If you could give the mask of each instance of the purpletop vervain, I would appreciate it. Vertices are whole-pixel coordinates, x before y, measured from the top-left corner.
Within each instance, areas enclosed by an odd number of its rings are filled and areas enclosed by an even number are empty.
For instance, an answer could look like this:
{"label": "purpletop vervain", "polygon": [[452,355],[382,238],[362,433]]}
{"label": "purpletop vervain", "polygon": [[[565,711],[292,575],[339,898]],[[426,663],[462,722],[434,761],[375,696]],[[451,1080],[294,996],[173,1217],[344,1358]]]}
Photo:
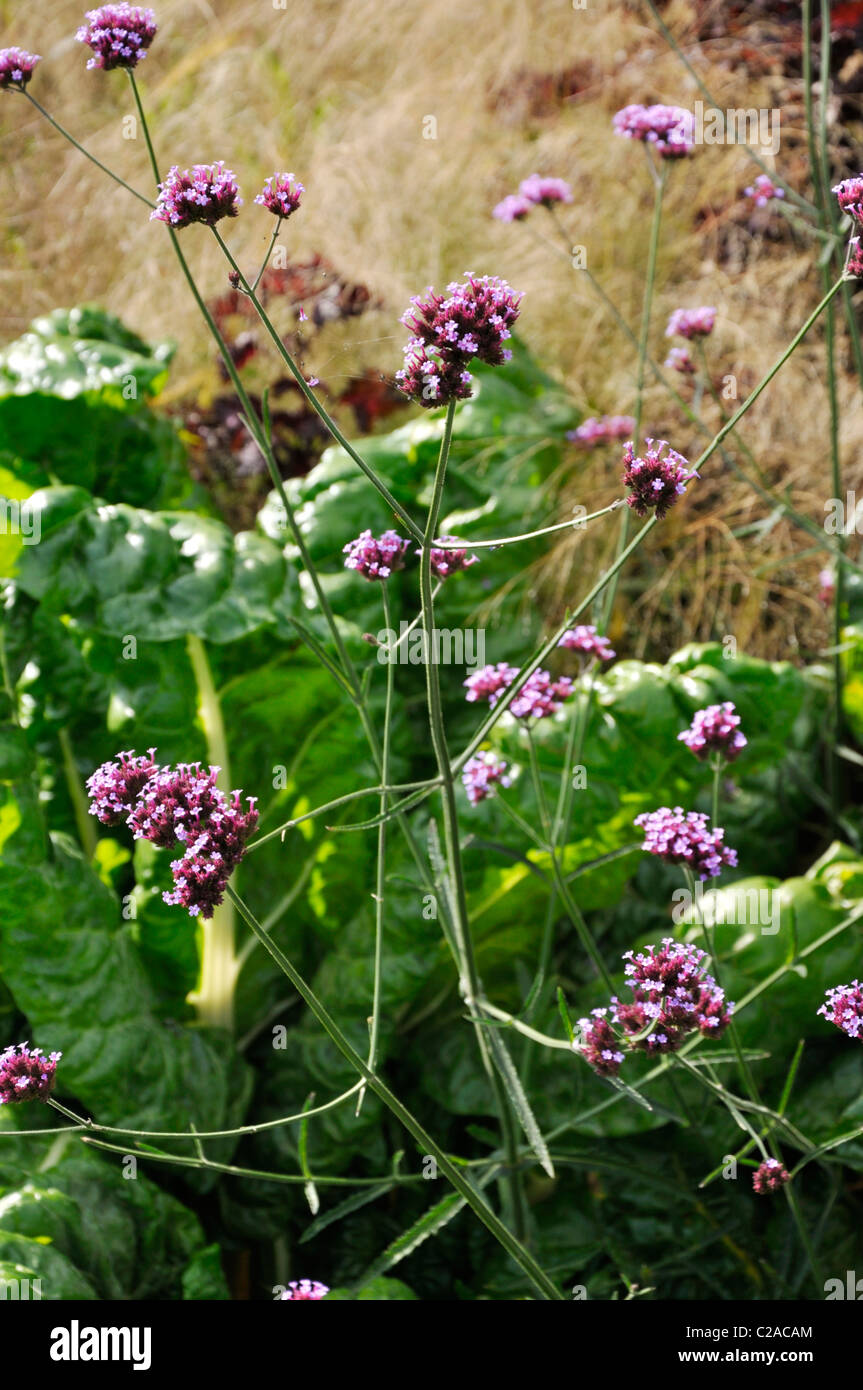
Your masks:
{"label": "purpletop vervain", "polygon": [[317,1281],[306,1279],[291,1281],[280,1295],[280,1301],[311,1301],[323,1299],[330,1291],[329,1287]]}
{"label": "purpletop vervain", "polygon": [[86,13],[87,22],[78,29],[75,38],[90,47],[94,56],[88,60],[87,68],[108,71],[119,68],[133,69],[144,58],[157,32],[156,18],[152,10],[133,6],[123,0],[119,3],[109,4]]}
{"label": "purpletop vervain", "polygon": [[863,1040],[863,985],[855,979],[851,984],[837,986],[827,991],[825,1003],[816,1012],[854,1039]]}
{"label": "purpletop vervain", "polygon": [[766,1195],[777,1190],[790,1181],[790,1174],[778,1159],[768,1158],[761,1163],[753,1173],[753,1190],[760,1195]]}
{"label": "purpletop vervain", "polygon": [[693,153],[695,128],[693,113],[681,107],[658,104],[647,106],[632,103],[616,113],[613,119],[613,126],[616,133],[627,138],[644,142],[652,146],[662,158],[682,157]]}
{"label": "purpletop vervain", "polygon": [[747,739],[738,727],[741,721],[732,702],[727,701],[720,704],[712,705],[695,713],[690,728],[678,734],[678,740],[683,742],[702,761],[708,759],[712,753],[719,753],[729,762],[735,760],[747,744]]}
{"label": "purpletop vervain", "polygon": [[689,340],[699,336],[708,336],[714,328],[717,310],[713,307],[707,306],[702,306],[694,309],[687,309],[679,308],[672,312],[666,330],[666,337],[681,336]]}
{"label": "purpletop vervain", "polygon": [[61,1052],[52,1052],[47,1058],[38,1047],[30,1048],[27,1042],[8,1047],[0,1053],[0,1104],[20,1103],[32,1100],[45,1101],[54,1089],[56,1066],[62,1056]]}
{"label": "purpletop vervain", "polygon": [[349,556],[344,563],[345,567],[353,570],[368,580],[385,580],[395,571],[403,568],[409,542],[401,537],[392,529],[375,538],[370,530],[366,530],[344,546],[342,551]]}
{"label": "purpletop vervain", "polygon": [[689,467],[688,461],[664,442],[646,439],[647,448],[644,457],[635,456],[633,441],[625,445],[623,482],[631,490],[625,501],[640,516],[645,516],[650,509],[655,509],[657,518],[662,519],[680,495],[685,492],[687,482],[699,475]]}
{"label": "purpletop vervain", "polygon": [[159,187],[157,207],[151,214],[151,220],[160,220],[177,230],[198,223],[213,226],[224,217],[236,217],[242,202],[234,175],[221,160],[211,165],[196,165],[187,171],[173,166]]}
{"label": "purpletop vervain", "polygon": [[293,173],[273,174],[266,179],[263,190],[255,197],[254,202],[263,206],[280,219],[285,219],[299,208],[302,194],[306,191],[304,187],[295,177]]}
{"label": "purpletop vervain", "polygon": [[10,47],[0,51],[0,89],[23,90],[29,82],[36,65],[41,61],[40,55],[32,54],[19,47]]}
{"label": "purpletop vervain", "polygon": [[577,625],[574,629],[566,630],[559,641],[557,646],[570,650],[576,651],[587,657],[592,657],[602,661],[608,661],[614,659],[616,653],[610,646],[606,637],[598,633],[596,627],[592,625]]}
{"label": "purpletop vervain", "polygon": [[491,751],[483,751],[468,759],[463,769],[462,778],[468,799],[474,805],[490,796],[496,784],[506,788],[511,785],[511,778],[506,775],[508,766],[507,762]]}
{"label": "purpletop vervain", "polygon": [[634,430],[635,422],[634,417],[618,415],[611,416],[605,415],[599,418],[590,417],[574,430],[567,432],[566,438],[572,442],[586,448],[592,448],[600,444],[631,436]]}
{"label": "purpletop vervain", "polygon": [[737,863],[737,852],[724,844],[725,830],[720,827],[710,828],[707,814],[695,812],[686,813],[679,807],[662,807],[654,811],[640,814],[633,823],[644,832],[645,839],[641,849],[673,865],[686,865],[700,882],[719,875],[724,867],[735,867]]}

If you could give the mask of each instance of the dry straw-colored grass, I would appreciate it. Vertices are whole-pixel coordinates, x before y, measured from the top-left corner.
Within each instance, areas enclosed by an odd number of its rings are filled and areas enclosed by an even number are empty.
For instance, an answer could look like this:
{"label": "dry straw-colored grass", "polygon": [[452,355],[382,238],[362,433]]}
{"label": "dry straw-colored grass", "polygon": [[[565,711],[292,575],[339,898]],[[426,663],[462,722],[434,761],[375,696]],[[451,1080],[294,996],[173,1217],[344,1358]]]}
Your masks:
{"label": "dry straw-colored grass", "polygon": [[[396,320],[411,292],[471,270],[501,274],[526,293],[520,331],[589,412],[631,410],[635,355],[587,283],[521,225],[503,226],[489,219],[492,205],[532,170],[565,176],[577,192],[565,219],[573,242],[585,246],[590,269],[635,328],[640,312],[652,195],[641,149],[611,135],[612,112],[629,101],[693,102],[699,93],[640,5],[590,0],[583,11],[562,0],[325,0],[276,8],[272,0],[160,0],[160,35],[139,75],[162,164],[225,159],[236,172],[247,200],[242,218],[228,228],[232,247],[245,264],[253,265],[265,247],[270,219],[250,201],[268,173],[290,167],[307,186],[304,208],[288,229],[297,252],[320,252],[383,298],[385,311],[362,319],[326,370],[331,381],[365,358],[386,371],[397,367],[403,332]],[[9,96],[0,103],[3,197],[2,336],[17,335],[34,314],[62,304],[98,299],[145,335],[178,338],[177,387],[197,377],[207,349],[161,227],[64,144],[21,98]],[[742,648],[773,656],[811,656],[827,638],[815,577],[822,563],[805,535],[781,519],[763,534],[733,535],[770,512],[715,454],[689,501],[670,517],[621,590],[629,651],[661,651],[684,640],[734,634]],[[718,372],[735,374],[742,395],[757,382],[820,296],[812,242],[784,230],[778,240],[756,234],[742,215],[741,190],[757,171],[737,146],[705,147],[673,169],[664,217],[651,348],[662,362],[666,316],[676,305],[716,304],[720,317],[711,345]],[[86,51],[71,38],[81,17],[77,0],[54,0],[51,6],[4,5],[4,43],[21,43],[44,55],[31,89],[97,156],[143,190],[150,191],[143,140],[122,138],[133,105],[124,75],[85,71]],[[829,486],[828,420],[822,337],[815,332],[747,418],[742,433],[763,470],[819,521]],[[781,171],[800,185],[806,169],[800,91],[769,76],[752,81],[720,43],[707,50],[690,44],[687,51],[722,107],[782,106]],[[554,609],[578,592],[610,536],[587,533],[557,545],[537,577]],[[846,486],[863,491],[861,395],[847,363],[844,335],[840,352],[841,447]],[[566,498],[594,505],[615,495],[616,456],[572,456]],[[694,433],[658,386],[649,386],[645,414],[647,433],[668,438],[687,455],[699,452]],[[203,229],[184,233],[186,248],[207,294],[224,287],[224,265]],[[579,71],[578,93],[544,109],[531,109],[529,76],[569,70]],[[687,35],[692,6],[675,0],[664,9],[673,31]]]}

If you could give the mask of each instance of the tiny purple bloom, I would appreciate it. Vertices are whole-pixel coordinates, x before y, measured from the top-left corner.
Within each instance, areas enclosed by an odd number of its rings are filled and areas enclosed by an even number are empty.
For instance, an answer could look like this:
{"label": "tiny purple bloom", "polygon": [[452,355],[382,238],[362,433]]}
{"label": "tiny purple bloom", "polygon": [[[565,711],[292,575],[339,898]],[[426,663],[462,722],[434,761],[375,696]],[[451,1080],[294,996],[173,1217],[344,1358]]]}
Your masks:
{"label": "tiny purple bloom", "polygon": [[840,985],[827,991],[825,1003],[816,1011],[852,1038],[858,1040],[863,1040],[863,985],[855,979],[850,985]]}
{"label": "tiny purple bloom", "polygon": [[144,58],[157,32],[156,18],[152,10],[135,7],[122,0],[122,3],[110,4],[86,13],[87,23],[78,29],[75,38],[90,47],[94,55],[87,63],[87,68],[108,71],[119,68],[133,69]]}
{"label": "tiny purple bloom", "polygon": [[532,204],[550,208],[557,203],[573,203],[573,195],[571,187],[564,180],[553,177],[544,177],[534,173],[520,183],[518,195]]}
{"label": "tiny purple bloom", "polygon": [[594,625],[578,625],[573,629],[567,630],[559,640],[558,646],[581,653],[582,655],[602,661],[608,661],[614,659],[616,653],[610,646],[606,637],[598,633]]}
{"label": "tiny purple bloom", "polygon": [[671,315],[666,330],[666,337],[681,336],[689,340],[699,336],[707,336],[712,332],[715,322],[717,310],[713,307],[703,306],[695,309],[676,309]]}
{"label": "tiny purple bloom", "polygon": [[348,555],[344,567],[354,570],[368,580],[383,580],[404,567],[406,553],[409,542],[392,530],[388,530],[379,538],[374,538],[371,531],[367,529],[358,537],[344,546],[342,551]]}
{"label": "tiny purple bloom", "polygon": [[702,761],[708,759],[712,753],[720,753],[729,762],[735,760],[747,744],[747,740],[738,727],[741,721],[732,702],[720,703],[695,712],[691,727],[678,735],[678,740],[683,742]]}
{"label": "tiny purple bloom", "polygon": [[784,199],[785,191],[782,187],[775,185],[767,174],[761,174],[756,177],[752,186],[748,186],[744,191],[745,195],[753,199],[755,206],[764,208],[771,199]]}
{"label": "tiny purple bloom", "polygon": [[662,807],[652,812],[640,814],[634,821],[636,827],[643,829],[645,837],[642,849],[670,864],[683,864],[690,868],[695,877],[702,881],[719,875],[724,867],[734,867],[737,863],[737,852],[724,844],[724,829],[720,827],[710,829],[707,814],[694,812],[684,813],[681,807]]}
{"label": "tiny purple bloom", "polygon": [[151,747],[146,756],[136,757],[132,751],[117,754],[118,761],[109,761],[100,766],[87,780],[86,787],[92,799],[88,809],[103,825],[114,826],[125,820],[131,812],[136,801],[147,782],[160,771],[153,759],[156,749]]}
{"label": "tiny purple bloom", "polygon": [[760,1195],[766,1195],[779,1189],[790,1181],[790,1174],[778,1159],[768,1158],[760,1164],[753,1174],[753,1190]]}
{"label": "tiny purple bloom", "polygon": [[151,220],[160,220],[177,230],[196,223],[212,226],[225,217],[236,217],[242,202],[234,175],[220,160],[212,165],[195,165],[189,170],[182,171],[174,165],[159,187],[157,207],[151,214]]}
{"label": "tiny purple bloom", "polygon": [[293,173],[275,174],[266,179],[262,192],[255,197],[254,202],[264,207],[280,219],[286,219],[299,208],[304,187],[295,177]]}
{"label": "tiny purple bloom", "polygon": [[[432,547],[431,552],[431,571],[437,579],[442,580],[457,572],[463,571],[479,561],[479,557],[462,548],[444,549]],[[457,538],[450,536],[439,537],[438,546],[443,542],[453,542]],[[422,556],[422,548],[415,550],[417,556]]]}
{"label": "tiny purple bloom", "polygon": [[506,223],[522,220],[527,217],[535,205],[534,201],[523,196],[517,195],[508,195],[496,205],[491,215],[496,219]]}
{"label": "tiny purple bloom", "polygon": [[695,124],[693,113],[683,108],[659,104],[648,106],[632,104],[617,112],[613,120],[614,132],[626,138],[644,142],[653,147],[662,158],[673,158],[691,155],[694,151]]}
{"label": "tiny purple bloom", "polygon": [[635,425],[634,417],[618,415],[612,416],[605,415],[599,418],[590,417],[574,430],[567,432],[566,439],[585,448],[589,448],[632,435]]}
{"label": "tiny purple bloom", "polygon": [[495,784],[505,788],[511,786],[511,779],[506,775],[508,763],[491,751],[484,751],[470,758],[464,766],[462,777],[468,799],[473,805],[492,795]]}
{"label": "tiny purple bloom", "polygon": [[678,346],[671,349],[664,363],[665,368],[673,369],[684,375],[695,375],[696,367],[687,348]]}
{"label": "tiny purple bloom", "polygon": [[280,1296],[280,1301],[300,1300],[313,1301],[323,1299],[329,1291],[329,1287],[317,1281],[304,1279],[297,1281],[291,1281]]}
{"label": "tiny purple bloom", "polygon": [[45,1101],[54,1089],[56,1066],[62,1056],[61,1052],[52,1052],[47,1058],[38,1047],[32,1048],[26,1042],[5,1048],[0,1054],[0,1105],[18,1103],[34,1100]]}
{"label": "tiny purple bloom", "polygon": [[41,60],[40,55],[31,54],[18,46],[0,50],[0,89],[24,90],[30,80],[35,67]]}
{"label": "tiny purple bloom", "polygon": [[640,516],[644,516],[654,508],[657,518],[661,520],[680,495],[684,493],[688,482],[699,475],[689,468],[688,461],[664,442],[646,439],[647,449],[644,457],[636,457],[632,441],[625,445],[623,482],[631,491],[625,502]]}

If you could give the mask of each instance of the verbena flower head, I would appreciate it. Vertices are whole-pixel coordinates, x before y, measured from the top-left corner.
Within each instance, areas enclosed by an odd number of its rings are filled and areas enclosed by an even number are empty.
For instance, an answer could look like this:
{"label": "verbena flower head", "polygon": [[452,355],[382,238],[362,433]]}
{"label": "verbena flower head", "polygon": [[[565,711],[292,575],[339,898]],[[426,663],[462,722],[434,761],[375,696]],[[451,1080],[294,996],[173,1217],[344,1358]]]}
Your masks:
{"label": "verbena flower head", "polygon": [[646,439],[647,448],[644,457],[635,456],[633,441],[625,445],[623,482],[631,490],[626,502],[640,516],[644,516],[654,508],[658,518],[662,519],[679,496],[685,492],[687,482],[699,475],[689,467],[688,461],[664,442]]}
{"label": "verbena flower head", "polygon": [[784,1167],[778,1159],[768,1158],[761,1163],[753,1173],[753,1190],[760,1195],[764,1195],[774,1192],[790,1181],[790,1174]]}
{"label": "verbena flower head", "polygon": [[499,365],[511,357],[511,351],[503,345],[511,336],[511,329],[518,316],[522,294],[514,292],[504,280],[493,276],[477,277],[469,272],[464,282],[451,282],[444,297],[429,289],[424,296],[412,296],[411,305],[400,321],[410,329],[415,338],[453,361],[460,359],[465,365],[475,357],[490,365]]}
{"label": "verbena flower head", "polygon": [[291,1281],[280,1296],[280,1301],[317,1300],[323,1299],[329,1291],[329,1287],[317,1281],[303,1279],[298,1281]]}
{"label": "verbena flower head", "polygon": [[86,785],[91,801],[88,809],[103,825],[114,826],[127,819],[146,783],[159,772],[159,768],[153,760],[156,749],[151,747],[147,755],[135,756],[133,752],[120,752],[117,756],[117,761],[109,761],[99,767],[88,779]]}
{"label": "verbena flower head", "polygon": [[506,223],[522,220],[527,217],[535,205],[534,201],[521,195],[508,195],[493,208],[492,216],[496,219]]}
{"label": "verbena flower head", "polygon": [[62,1056],[61,1052],[52,1052],[47,1058],[38,1047],[32,1048],[26,1042],[9,1047],[0,1053],[0,1104],[20,1103],[32,1100],[45,1101],[54,1089],[56,1066]]}
{"label": "verbena flower head", "polygon": [[233,791],[229,801],[215,783],[219,769],[211,766],[205,773],[199,763],[159,768],[152,763],[152,748],[147,759],[130,753],[119,754],[119,761],[105,764],[87,781],[92,799],[90,811],[106,824],[115,824],[124,817],[135,839],[145,839],[159,847],[185,846],[184,856],[171,864],[175,887],[162,895],[167,903],[185,906],[191,916],[211,917],[223,898],[229,877],[244,855],[246,843],[259,822],[254,798],[247,798],[248,809],[242,809],[239,791]]}
{"label": "verbena flower head", "polygon": [[176,229],[180,229],[196,223],[212,226],[225,217],[236,217],[242,203],[234,174],[220,161],[210,165],[195,165],[189,170],[182,171],[174,165],[159,187],[157,207],[151,214],[151,220],[160,220]]}
{"label": "verbena flower head", "polygon": [[263,206],[280,219],[285,219],[299,208],[302,195],[305,191],[304,187],[295,177],[293,173],[273,174],[266,180],[262,192],[255,197],[254,202]]}
{"label": "verbena flower head", "polygon": [[511,779],[507,775],[508,763],[492,751],[484,751],[473,756],[466,763],[461,775],[468,799],[474,805],[492,795],[495,786],[499,785],[505,788],[511,786]]}
{"label": "verbena flower head", "polygon": [[654,812],[640,814],[633,823],[644,831],[645,838],[642,849],[670,864],[686,865],[701,882],[718,876],[724,867],[735,867],[737,863],[737,852],[724,844],[725,831],[722,827],[710,828],[707,814],[694,812],[685,813],[679,806],[672,809],[661,807]]}
{"label": "verbena flower head", "polygon": [[859,222],[863,222],[863,174],[842,181],[831,189],[837,198],[841,210]]}
{"label": "verbena flower head", "polygon": [[[437,579],[442,580],[457,572],[463,571],[478,562],[480,558],[463,548],[443,549],[432,546],[431,553],[431,571]],[[442,536],[439,542],[451,542],[457,538],[449,536]],[[421,547],[414,552],[418,556],[422,555]]]}
{"label": "verbena flower head", "polygon": [[544,177],[534,173],[521,182],[518,192],[519,196],[532,204],[550,208],[557,203],[573,203],[573,194],[570,185],[561,179],[553,177]]}
{"label": "verbena flower head", "polygon": [[342,548],[348,557],[344,563],[346,568],[352,569],[368,580],[383,580],[404,567],[406,553],[409,542],[401,537],[392,529],[375,538],[370,530],[366,530]]}
{"label": "verbena flower head", "polygon": [[665,368],[673,369],[684,375],[695,375],[696,367],[687,348],[678,346],[671,349],[664,363]]}
{"label": "verbena flower head", "polygon": [[827,991],[826,1002],[816,1011],[853,1039],[863,1040],[863,985],[855,979],[851,984],[838,986]]}
{"label": "verbena flower head", "polygon": [[77,30],[76,39],[90,47],[94,56],[88,60],[87,68],[109,71],[118,68],[132,69],[144,58],[157,32],[156,18],[152,10],[133,6],[121,0],[121,3],[109,4],[86,13],[87,22]]}
{"label": "verbena flower head", "polygon": [[666,337],[681,336],[689,340],[699,336],[708,336],[714,328],[717,310],[713,307],[703,306],[695,309],[677,309],[671,314],[666,330]]}
{"label": "verbena flower head", "polygon": [[646,1034],[633,1039],[633,1046],[644,1051],[660,1053],[675,1051],[689,1033],[699,1029],[705,1036],[719,1037],[728,1025],[734,1006],[726,1003],[724,993],[707,971],[707,955],[697,947],[665,938],[659,947],[649,946],[636,955],[632,950],[625,953],[627,984],[632,991],[633,1003],[625,1003],[614,997],[611,1001],[613,1020],[629,1035]]}
{"label": "verbena flower head", "polygon": [[592,625],[578,625],[573,629],[567,630],[559,640],[558,646],[601,661],[613,660],[616,654],[610,646],[606,637],[598,633],[596,627]]}
{"label": "verbena flower head", "polygon": [[553,679],[547,671],[539,669],[531,674],[521,689],[509,705],[509,711],[515,718],[526,719],[547,717],[556,713],[562,708],[562,702],[572,694],[574,688],[573,681],[568,677]]}
{"label": "verbena flower head", "polygon": [[694,152],[694,140],[695,126],[693,113],[684,108],[659,104],[647,106],[632,103],[616,113],[613,122],[615,132],[623,137],[648,143],[662,158],[674,158],[689,155]]}
{"label": "verbena flower head", "polygon": [[625,1058],[625,1053],[620,1050],[619,1042],[608,1020],[608,1008],[597,1008],[592,1011],[590,1018],[582,1018],[577,1022],[582,1034],[578,1049],[597,1073],[605,1077],[616,1077]]}
{"label": "verbena flower head", "polygon": [[419,338],[412,338],[404,348],[405,366],[394,375],[397,386],[407,397],[426,408],[433,408],[453,402],[471,397],[472,376],[464,367],[462,359],[452,357],[430,347]]}
{"label": "verbena flower head", "polygon": [[708,759],[712,753],[720,753],[728,762],[736,759],[747,744],[747,739],[738,727],[741,721],[732,702],[720,703],[695,712],[690,728],[679,734],[678,738],[702,761]]}
{"label": "verbena flower head", "polygon": [[634,417],[618,415],[610,416],[606,415],[599,418],[591,417],[586,420],[575,430],[567,432],[566,438],[582,447],[591,448],[604,443],[631,436],[634,430],[635,422]]}
{"label": "verbena flower head", "polygon": [[494,665],[487,665],[467,678],[463,683],[467,690],[466,700],[471,703],[487,699],[492,708],[503,693],[518,675],[518,669],[501,662]]}
{"label": "verbena flower head", "polygon": [[760,174],[755,179],[753,185],[747,187],[744,191],[746,196],[752,198],[756,207],[764,207],[772,199],[784,199],[785,191],[782,187],[775,185],[767,174]]}
{"label": "verbena flower head", "polygon": [[29,82],[36,65],[41,61],[40,55],[31,54],[18,46],[0,50],[0,89],[11,89],[23,90]]}

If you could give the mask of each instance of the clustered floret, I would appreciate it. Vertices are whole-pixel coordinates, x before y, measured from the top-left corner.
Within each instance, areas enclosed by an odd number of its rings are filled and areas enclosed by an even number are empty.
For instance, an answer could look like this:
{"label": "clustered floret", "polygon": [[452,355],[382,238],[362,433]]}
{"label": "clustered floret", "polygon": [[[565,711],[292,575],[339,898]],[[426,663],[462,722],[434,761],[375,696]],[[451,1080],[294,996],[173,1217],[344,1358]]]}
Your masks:
{"label": "clustered floret", "polygon": [[703,306],[693,309],[678,309],[672,312],[666,330],[666,337],[680,336],[690,340],[696,337],[709,335],[712,331],[715,324],[717,310],[713,307],[707,306]]}
{"label": "clustered floret", "polygon": [[[455,573],[464,571],[474,564],[478,563],[479,557],[462,548],[444,549],[432,546],[431,550],[430,561],[431,570],[436,579],[443,580]],[[441,536],[438,541],[447,543],[454,542],[457,538],[450,536]],[[422,548],[415,550],[417,556],[422,556]]]}
{"label": "clustered floret", "polygon": [[647,106],[631,103],[616,113],[613,119],[614,132],[626,138],[646,142],[663,158],[676,158],[692,154],[694,150],[695,123],[693,113],[681,107],[659,104]]}
{"label": "clustered floret", "polygon": [[605,415],[599,418],[590,417],[574,430],[566,432],[566,438],[582,447],[589,448],[632,435],[635,425],[634,417],[617,415],[610,416]]}
{"label": "clustered floret", "polygon": [[636,456],[633,441],[625,445],[623,483],[632,490],[625,501],[640,516],[645,516],[652,507],[658,518],[662,519],[679,496],[683,494],[689,481],[699,475],[689,467],[688,461],[676,451],[667,446],[667,442],[647,439],[645,457]]}
{"label": "clustered floret", "polygon": [[230,876],[245,854],[246,842],[259,822],[254,798],[247,798],[248,810],[242,808],[239,790],[232,791],[230,801],[215,784],[219,769],[211,766],[206,774],[199,763],[160,768],[152,761],[153,748],[146,759],[131,752],[119,754],[118,761],[105,763],[88,778],[87,788],[92,798],[89,810],[104,824],[114,825],[124,820],[136,839],[146,839],[158,847],[170,848],[178,844],[184,846],[184,855],[171,863],[175,888],[162,894],[165,902],[186,907],[191,916],[212,917],[215,907],[221,903]]}
{"label": "clustered floret", "polygon": [[27,1041],[7,1048],[0,1053],[0,1104],[20,1103],[32,1100],[45,1101],[54,1089],[56,1066],[62,1056],[61,1052],[53,1052],[46,1057],[38,1047],[30,1048]]}
{"label": "clustered floret", "polygon": [[301,1300],[311,1301],[323,1299],[330,1291],[329,1287],[317,1281],[304,1279],[290,1282],[280,1296],[280,1301]]}
{"label": "clustered floret", "polygon": [[511,786],[511,778],[507,775],[508,763],[490,750],[478,753],[467,761],[462,772],[462,778],[468,799],[472,804],[476,804],[493,794],[494,786],[499,785],[505,788]]}
{"label": "clustered floret", "polygon": [[669,864],[687,866],[700,881],[719,876],[724,867],[737,866],[737,852],[724,844],[725,830],[720,827],[710,829],[707,814],[698,812],[684,812],[681,807],[662,807],[652,812],[644,813],[635,818],[634,824],[643,830],[645,837],[642,849]]}
{"label": "clustered floret", "polygon": [[368,580],[385,580],[395,571],[403,568],[409,541],[401,537],[393,530],[388,530],[376,539],[368,528],[342,548],[348,557],[344,563],[345,567],[353,570]]}
{"label": "clustered floret", "polygon": [[273,174],[266,180],[262,192],[255,197],[254,202],[264,207],[280,219],[286,219],[299,208],[302,194],[306,191],[304,187],[295,177],[293,173]]}
{"label": "clustered floret", "polygon": [[29,82],[36,65],[41,61],[41,56],[30,53],[18,46],[0,50],[0,89],[23,90]]}
{"label": "clustered floret", "polygon": [[211,165],[195,165],[191,169],[182,171],[174,165],[159,187],[157,206],[151,214],[151,220],[160,220],[177,230],[199,222],[212,227],[224,217],[236,217],[242,202],[234,175],[221,160]]}
{"label": "clustered floret", "polygon": [[90,47],[94,56],[88,60],[87,68],[108,71],[119,68],[133,69],[144,58],[157,32],[156,18],[152,10],[132,6],[124,1],[122,3],[110,4],[86,13],[87,22],[77,30],[76,39]]}
{"label": "clustered floret", "polygon": [[747,187],[744,191],[746,196],[752,198],[756,207],[764,207],[772,199],[784,199],[785,191],[782,187],[775,185],[767,174],[760,174],[755,179],[753,185]]}
{"label": "clustered floret", "polygon": [[735,760],[747,744],[747,739],[739,729],[741,720],[732,702],[727,701],[720,704],[712,705],[695,713],[690,728],[679,734],[678,738],[702,761],[708,759],[712,753],[718,753],[729,762]]}
{"label": "clustered floret", "polygon": [[[557,713],[562,707],[562,701],[572,695],[574,687],[572,680],[567,677],[552,678],[547,671],[539,669],[533,672],[508,706],[509,711],[514,717],[522,719],[541,718]],[[518,669],[499,662],[496,666],[489,665],[474,673],[463,682],[468,692],[466,698],[470,703],[481,699],[487,699],[493,709],[503,693],[519,675]]]}
{"label": "clustered floret", "polygon": [[535,206],[542,206],[550,210],[556,203],[572,203],[573,195],[570,185],[563,180],[555,177],[547,177],[534,173],[521,182],[517,194],[508,195],[494,208],[492,216],[501,221],[508,222],[523,220]]}
{"label": "clustered floret", "polygon": [[581,1035],[578,1048],[600,1076],[616,1077],[625,1058],[624,1047],[653,1054],[676,1052],[689,1034],[698,1031],[705,1037],[719,1038],[730,1023],[734,1005],[726,1001],[724,992],[707,971],[707,955],[693,945],[678,943],[671,938],[664,938],[660,947],[648,946],[637,955],[631,951],[625,953],[627,984],[632,992],[632,1002],[623,1002],[613,995],[607,1008],[594,1008],[590,1017],[579,1020]]}
{"label": "clustered floret", "polygon": [[671,348],[664,363],[665,368],[673,369],[683,375],[695,375],[696,367],[687,348],[677,346]]}
{"label": "clustered floret", "polygon": [[468,397],[471,393],[471,378],[466,368],[474,357],[489,365],[500,365],[511,357],[511,350],[505,346],[518,315],[522,295],[515,293],[507,283],[498,277],[469,275],[464,282],[449,284],[446,295],[437,295],[430,286],[424,295],[414,296],[401,321],[413,334],[404,348],[405,367],[396,374],[396,381],[405,395],[429,408]]}
{"label": "clustered floret", "polygon": [[827,991],[826,1002],[816,1011],[852,1038],[863,1041],[863,985],[855,979],[851,984],[837,986]]}
{"label": "clustered floret", "polygon": [[611,647],[606,637],[598,633],[596,627],[592,625],[578,625],[574,629],[566,630],[559,641],[557,646],[570,650],[579,652],[584,656],[602,661],[608,661],[614,659],[616,653]]}
{"label": "clustered floret", "polygon": [[776,1191],[790,1181],[790,1174],[785,1168],[780,1161],[774,1158],[768,1158],[763,1161],[753,1173],[753,1187],[755,1192],[760,1195],[765,1195]]}

